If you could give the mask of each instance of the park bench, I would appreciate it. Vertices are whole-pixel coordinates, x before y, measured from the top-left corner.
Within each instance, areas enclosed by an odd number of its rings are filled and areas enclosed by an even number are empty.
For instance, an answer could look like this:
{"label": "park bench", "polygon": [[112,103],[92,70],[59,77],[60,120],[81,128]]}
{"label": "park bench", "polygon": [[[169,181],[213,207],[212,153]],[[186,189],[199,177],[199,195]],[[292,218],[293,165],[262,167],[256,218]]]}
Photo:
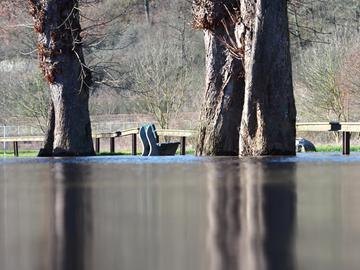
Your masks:
{"label": "park bench", "polygon": [[316,152],[316,148],[314,144],[310,141],[306,139],[299,137],[301,138],[296,138],[296,152]]}
{"label": "park bench", "polygon": [[181,142],[175,142],[159,143],[159,137],[156,130],[155,125],[151,124],[153,125],[145,125],[140,128],[139,132],[139,136],[141,140],[143,146],[143,150],[142,155],[145,156],[170,156],[175,155],[176,152],[180,143]]}

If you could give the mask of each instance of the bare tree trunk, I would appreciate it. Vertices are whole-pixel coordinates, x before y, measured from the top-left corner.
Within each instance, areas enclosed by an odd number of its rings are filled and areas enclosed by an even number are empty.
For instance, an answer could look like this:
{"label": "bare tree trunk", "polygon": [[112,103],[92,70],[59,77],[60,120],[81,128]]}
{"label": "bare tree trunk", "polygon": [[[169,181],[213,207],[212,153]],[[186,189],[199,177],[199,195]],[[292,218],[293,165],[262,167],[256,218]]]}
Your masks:
{"label": "bare tree trunk", "polygon": [[40,149],[39,154],[38,152],[38,157],[51,157],[53,154],[54,135],[55,123],[55,114],[53,102],[50,100],[48,111],[47,126],[47,130],[45,136],[44,143],[44,147]]}
{"label": "bare tree trunk", "polygon": [[[296,113],[293,93],[287,9],[287,0],[243,0],[239,2],[208,0],[203,1],[194,0],[193,12],[194,16],[194,27],[205,29],[205,47],[207,56],[206,67],[206,86],[205,101],[202,108],[199,138],[196,154],[201,155],[236,155],[240,147],[240,154],[245,156],[270,155],[295,155],[295,127]],[[239,133],[239,122],[241,122],[239,148],[235,146]],[[241,75],[245,73],[245,82]],[[234,56],[240,60],[235,60]]]}
{"label": "bare tree trunk", "polygon": [[233,57],[230,52],[226,49],[226,44],[233,36],[235,24],[231,19],[229,12],[236,6],[236,1],[226,1],[220,4],[213,0],[209,0],[210,5],[203,5],[204,2],[195,2],[193,11],[194,15],[194,27],[204,29],[206,57],[206,83],[205,98],[202,107],[200,121],[200,130],[196,150],[196,155],[238,155],[239,151],[238,142],[243,102],[244,88],[244,81],[241,61]]}
{"label": "bare tree trunk", "polygon": [[218,31],[213,32],[205,29],[206,66],[206,84],[205,99],[202,108],[200,122],[200,129],[196,154],[199,155],[239,155],[238,143],[244,91],[243,80],[240,75],[241,64],[240,60],[234,58],[227,52],[223,42],[219,38]]}
{"label": "bare tree trunk", "polygon": [[237,29],[237,35],[243,41],[245,48],[244,64],[245,74],[245,96],[240,135],[240,154],[253,156],[262,155],[295,155],[295,140],[296,132],[295,128],[296,114],[293,92],[291,62],[289,47],[289,38],[287,8],[287,0],[241,0],[241,12],[242,22]]}
{"label": "bare tree trunk", "polygon": [[91,127],[88,108],[89,92],[88,88],[91,81],[91,73],[85,65],[82,49],[81,30],[79,16],[79,12],[78,1],[70,0],[29,0],[30,6],[30,12],[34,19],[35,29],[39,35],[38,46],[40,65],[46,79],[50,86],[50,94],[54,107],[55,122],[54,131],[53,155],[58,156],[69,156],[94,155],[93,144],[91,134]]}

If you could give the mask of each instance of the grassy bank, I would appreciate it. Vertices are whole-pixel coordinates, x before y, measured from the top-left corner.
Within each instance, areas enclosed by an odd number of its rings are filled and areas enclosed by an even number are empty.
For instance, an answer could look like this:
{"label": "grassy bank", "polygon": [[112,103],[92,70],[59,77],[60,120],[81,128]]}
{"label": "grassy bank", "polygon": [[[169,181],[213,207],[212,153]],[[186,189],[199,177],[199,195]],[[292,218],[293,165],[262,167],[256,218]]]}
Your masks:
{"label": "grassy bank", "polygon": [[[113,156],[111,155],[118,156],[122,156],[131,155],[131,150],[126,150],[122,151],[113,153],[107,152],[102,152],[96,155],[101,156]],[[38,153],[38,150],[20,150],[19,153],[19,157],[36,157]],[[0,152],[0,157],[10,158],[14,157],[14,155],[13,151],[7,151],[4,153],[5,152]],[[190,149],[186,151],[186,154],[190,155],[194,155],[194,150],[192,149]],[[141,155],[141,152],[138,152],[137,155]],[[178,154],[181,152],[179,151],[176,153]]]}
{"label": "grassy bank", "polygon": [[[342,146],[324,145],[318,145],[316,146],[317,152],[341,152],[342,150]],[[351,152],[360,152],[360,146],[351,146],[350,149]]]}
{"label": "grassy bank", "polygon": [[[340,152],[342,151],[342,147],[340,146],[326,145],[318,145],[317,147],[316,145],[317,152]],[[117,153],[103,152],[99,153],[98,156],[112,156],[110,155],[122,156],[131,155],[131,150],[123,150],[125,151],[115,152]],[[19,151],[19,157],[36,157],[38,152],[37,150],[26,150],[22,151]],[[7,151],[4,153],[5,152],[0,152],[0,158],[2,157],[9,158],[14,157],[14,155],[12,151]],[[351,152],[360,152],[360,146],[351,146]],[[186,152],[187,155],[194,155],[195,151],[194,149],[188,149]],[[141,152],[138,152],[137,155],[141,155]],[[178,150],[177,154],[181,153]]]}
{"label": "grassy bank", "polygon": [[[20,149],[19,153],[19,157],[36,157],[38,153],[38,150],[29,150],[21,151]],[[127,150],[129,151],[125,151],[113,153],[112,154],[108,152],[102,152],[96,155],[100,156],[121,155],[131,155],[131,150]],[[13,151],[7,151],[4,153],[5,152],[0,152],[0,158],[3,157],[9,158],[14,157],[14,155]],[[138,153],[139,156],[142,153]]]}
{"label": "grassy bank", "polygon": [[[19,151],[19,157],[36,157],[38,152],[37,150],[21,150],[23,151]],[[9,158],[14,157],[14,152],[12,151],[6,151],[5,154],[2,150],[0,153],[0,158],[3,157]]]}

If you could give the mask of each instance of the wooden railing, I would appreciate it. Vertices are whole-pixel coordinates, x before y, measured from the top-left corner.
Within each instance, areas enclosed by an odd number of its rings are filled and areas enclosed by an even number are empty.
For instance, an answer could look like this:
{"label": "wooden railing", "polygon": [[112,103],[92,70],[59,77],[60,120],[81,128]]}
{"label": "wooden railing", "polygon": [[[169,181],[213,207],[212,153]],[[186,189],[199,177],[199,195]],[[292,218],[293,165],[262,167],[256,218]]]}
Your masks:
{"label": "wooden railing", "polygon": [[345,156],[350,154],[350,141],[351,133],[360,133],[360,122],[314,122],[312,123],[297,123],[296,127],[298,132],[300,131],[323,132],[323,131],[342,132],[342,152]]}
{"label": "wooden railing", "polygon": [[[139,128],[134,128],[130,129],[109,133],[101,133],[93,134],[93,139],[95,143],[95,152],[100,153],[101,139],[109,139],[110,147],[110,153],[115,153],[115,139],[128,136],[131,136],[132,140],[132,145],[131,152],[132,156],[137,154],[137,136],[139,132]],[[186,138],[189,137],[195,136],[196,132],[192,130],[178,130],[156,129],[159,136],[180,137],[180,154],[185,156],[186,150]],[[15,136],[13,137],[0,138],[0,142],[6,142],[13,143],[14,156],[19,156],[19,142],[40,142],[44,141],[44,136]]]}
{"label": "wooden railing", "polygon": [[300,122],[296,124],[297,131],[312,131],[316,132],[325,131],[349,132],[355,132],[360,133],[360,122],[320,122],[302,123]]}
{"label": "wooden railing", "polygon": [[[335,132],[342,132],[343,138],[343,154],[348,155],[350,152],[350,137],[352,132],[360,133],[360,122],[318,122],[304,123],[298,122],[296,125],[297,132],[305,131],[316,132],[326,132],[330,131]],[[110,153],[115,153],[115,139],[128,136],[131,136],[132,142],[131,155],[137,155],[137,136],[139,132],[139,128],[131,128],[133,129],[120,130],[110,133],[103,133],[93,134],[93,138],[95,142],[95,149],[98,154],[100,151],[100,147],[101,139],[109,139],[110,143]],[[185,156],[186,150],[186,138],[196,136],[197,132],[194,130],[184,130],[162,129],[157,129],[157,133],[161,136],[178,137],[180,140],[180,154]],[[18,157],[19,142],[38,142],[44,140],[44,136],[20,136],[16,137],[12,137],[0,138],[0,142],[13,142],[14,155]]]}

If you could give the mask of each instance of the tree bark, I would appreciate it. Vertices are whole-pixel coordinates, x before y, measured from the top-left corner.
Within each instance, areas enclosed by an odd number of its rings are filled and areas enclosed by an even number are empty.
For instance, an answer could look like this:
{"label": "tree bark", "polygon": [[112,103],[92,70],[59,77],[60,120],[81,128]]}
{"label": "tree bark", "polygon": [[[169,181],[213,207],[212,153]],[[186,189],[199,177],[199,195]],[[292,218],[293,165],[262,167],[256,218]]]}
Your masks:
{"label": "tree bark", "polygon": [[91,83],[91,74],[85,63],[82,48],[81,32],[78,1],[70,0],[29,0],[30,6],[30,12],[34,19],[35,29],[38,34],[38,46],[40,66],[50,87],[50,94],[54,109],[55,122],[54,129],[53,152],[53,156],[73,156],[94,155],[90,120],[88,107],[89,93],[89,86]]}
{"label": "tree bark", "polygon": [[48,111],[47,126],[47,130],[45,136],[44,143],[44,147],[40,149],[39,154],[38,152],[38,157],[51,157],[53,154],[54,137],[55,121],[55,114],[53,102],[50,100]]}
{"label": "tree bark", "polygon": [[240,135],[240,154],[244,156],[273,155],[295,155],[296,117],[296,112],[293,92],[292,77],[287,10],[287,0],[241,0],[241,22],[237,27],[237,36],[245,48],[244,62],[245,76],[245,96]]}
{"label": "tree bark", "polygon": [[231,19],[230,11],[236,5],[236,1],[218,1],[214,0],[210,1],[210,5],[203,5],[204,2],[195,2],[194,8],[194,27],[204,29],[204,36],[206,55],[206,83],[205,98],[202,107],[200,119],[200,130],[196,150],[196,155],[239,155],[239,149],[238,145],[244,90],[244,81],[241,61],[232,56],[225,46],[233,37],[235,24]]}
{"label": "tree bark", "polygon": [[[289,47],[289,34],[287,12],[287,0],[241,0],[237,2],[213,0],[194,0],[193,12],[194,16],[194,27],[205,29],[205,47],[207,56],[206,67],[206,88],[205,101],[202,108],[201,121],[198,144],[196,154],[201,155],[236,155],[240,148],[240,155],[247,156],[270,155],[295,155],[295,130],[296,112],[293,92],[291,62]],[[239,137],[239,148],[234,143]],[[241,74],[245,74],[243,79]]]}

